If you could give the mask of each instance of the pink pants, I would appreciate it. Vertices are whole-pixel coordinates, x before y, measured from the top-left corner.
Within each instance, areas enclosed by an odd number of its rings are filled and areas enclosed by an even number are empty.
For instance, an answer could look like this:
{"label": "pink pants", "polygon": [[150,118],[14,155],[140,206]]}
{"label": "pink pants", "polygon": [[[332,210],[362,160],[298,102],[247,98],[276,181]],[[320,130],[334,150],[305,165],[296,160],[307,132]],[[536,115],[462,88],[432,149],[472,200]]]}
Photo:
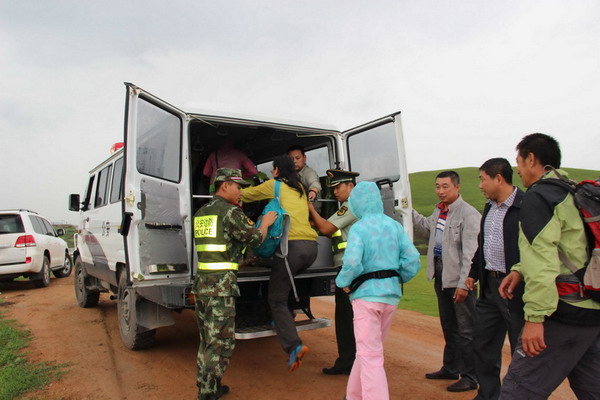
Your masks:
{"label": "pink pants", "polygon": [[348,382],[346,400],[389,400],[388,384],[384,367],[384,361],[383,342],[391,324],[397,307],[389,304],[355,299],[352,303],[354,315],[354,330],[356,342],[356,356]]}

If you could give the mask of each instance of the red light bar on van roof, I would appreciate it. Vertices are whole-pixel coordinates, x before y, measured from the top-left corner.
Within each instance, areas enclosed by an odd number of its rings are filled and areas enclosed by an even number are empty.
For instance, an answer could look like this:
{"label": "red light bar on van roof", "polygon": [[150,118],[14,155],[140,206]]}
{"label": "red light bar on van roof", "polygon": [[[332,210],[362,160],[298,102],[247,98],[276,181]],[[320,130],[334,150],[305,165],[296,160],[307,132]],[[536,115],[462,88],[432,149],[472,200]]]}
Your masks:
{"label": "red light bar on van roof", "polygon": [[113,154],[120,149],[124,147],[124,143],[122,142],[118,142],[113,144],[110,150],[111,154]]}

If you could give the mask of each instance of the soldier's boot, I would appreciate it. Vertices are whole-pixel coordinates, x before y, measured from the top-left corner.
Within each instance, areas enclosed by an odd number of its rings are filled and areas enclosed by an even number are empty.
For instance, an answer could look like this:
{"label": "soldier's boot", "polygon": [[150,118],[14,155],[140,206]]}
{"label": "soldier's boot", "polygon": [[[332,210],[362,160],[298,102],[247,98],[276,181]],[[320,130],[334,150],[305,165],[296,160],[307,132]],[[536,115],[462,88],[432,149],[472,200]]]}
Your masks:
{"label": "soldier's boot", "polygon": [[217,381],[217,394],[218,398],[228,393],[229,393],[230,389],[229,386],[225,385],[222,385],[221,380],[221,378],[218,378]]}
{"label": "soldier's boot", "polygon": [[225,385],[223,385],[218,387],[217,393],[212,393],[202,396],[201,397],[202,400],[217,400],[221,398],[221,397],[229,392],[229,386]]}

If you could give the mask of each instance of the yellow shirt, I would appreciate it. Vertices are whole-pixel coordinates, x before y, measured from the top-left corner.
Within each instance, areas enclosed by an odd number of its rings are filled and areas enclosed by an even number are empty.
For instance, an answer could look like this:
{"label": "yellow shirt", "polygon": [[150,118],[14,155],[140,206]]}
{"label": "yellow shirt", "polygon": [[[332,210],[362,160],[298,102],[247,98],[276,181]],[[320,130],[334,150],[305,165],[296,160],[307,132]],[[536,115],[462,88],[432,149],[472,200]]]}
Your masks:
{"label": "yellow shirt", "polygon": [[[307,197],[304,193],[301,198],[298,192],[283,182],[281,182],[280,189],[280,200],[282,206],[290,216],[290,223],[289,240],[316,240],[318,235],[316,231],[311,226],[309,222],[308,201]],[[271,179],[257,186],[252,186],[241,190],[243,202],[250,202],[274,198],[274,184],[275,180]]]}

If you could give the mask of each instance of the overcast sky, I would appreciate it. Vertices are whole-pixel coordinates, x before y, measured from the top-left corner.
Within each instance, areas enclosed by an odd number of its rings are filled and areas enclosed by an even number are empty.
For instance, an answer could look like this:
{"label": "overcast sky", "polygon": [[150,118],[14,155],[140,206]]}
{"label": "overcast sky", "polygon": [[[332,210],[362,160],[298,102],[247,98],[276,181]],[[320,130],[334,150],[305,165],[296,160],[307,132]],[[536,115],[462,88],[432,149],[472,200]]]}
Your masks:
{"label": "overcast sky", "polygon": [[77,214],[67,210],[68,193],[83,193],[88,171],[108,156],[111,144],[122,141],[125,81],[132,82],[183,109],[190,103],[200,103],[210,109],[253,113],[329,123],[343,130],[396,111],[401,110],[410,172],[479,165],[489,157],[504,156],[514,164],[514,147],[523,135],[537,131],[555,136],[562,144],[564,166],[600,170],[600,2],[595,0],[435,1],[420,0],[358,1],[286,1],[282,0],[214,1],[56,1],[0,0],[0,209],[19,207],[36,210],[53,221],[77,222]]}

